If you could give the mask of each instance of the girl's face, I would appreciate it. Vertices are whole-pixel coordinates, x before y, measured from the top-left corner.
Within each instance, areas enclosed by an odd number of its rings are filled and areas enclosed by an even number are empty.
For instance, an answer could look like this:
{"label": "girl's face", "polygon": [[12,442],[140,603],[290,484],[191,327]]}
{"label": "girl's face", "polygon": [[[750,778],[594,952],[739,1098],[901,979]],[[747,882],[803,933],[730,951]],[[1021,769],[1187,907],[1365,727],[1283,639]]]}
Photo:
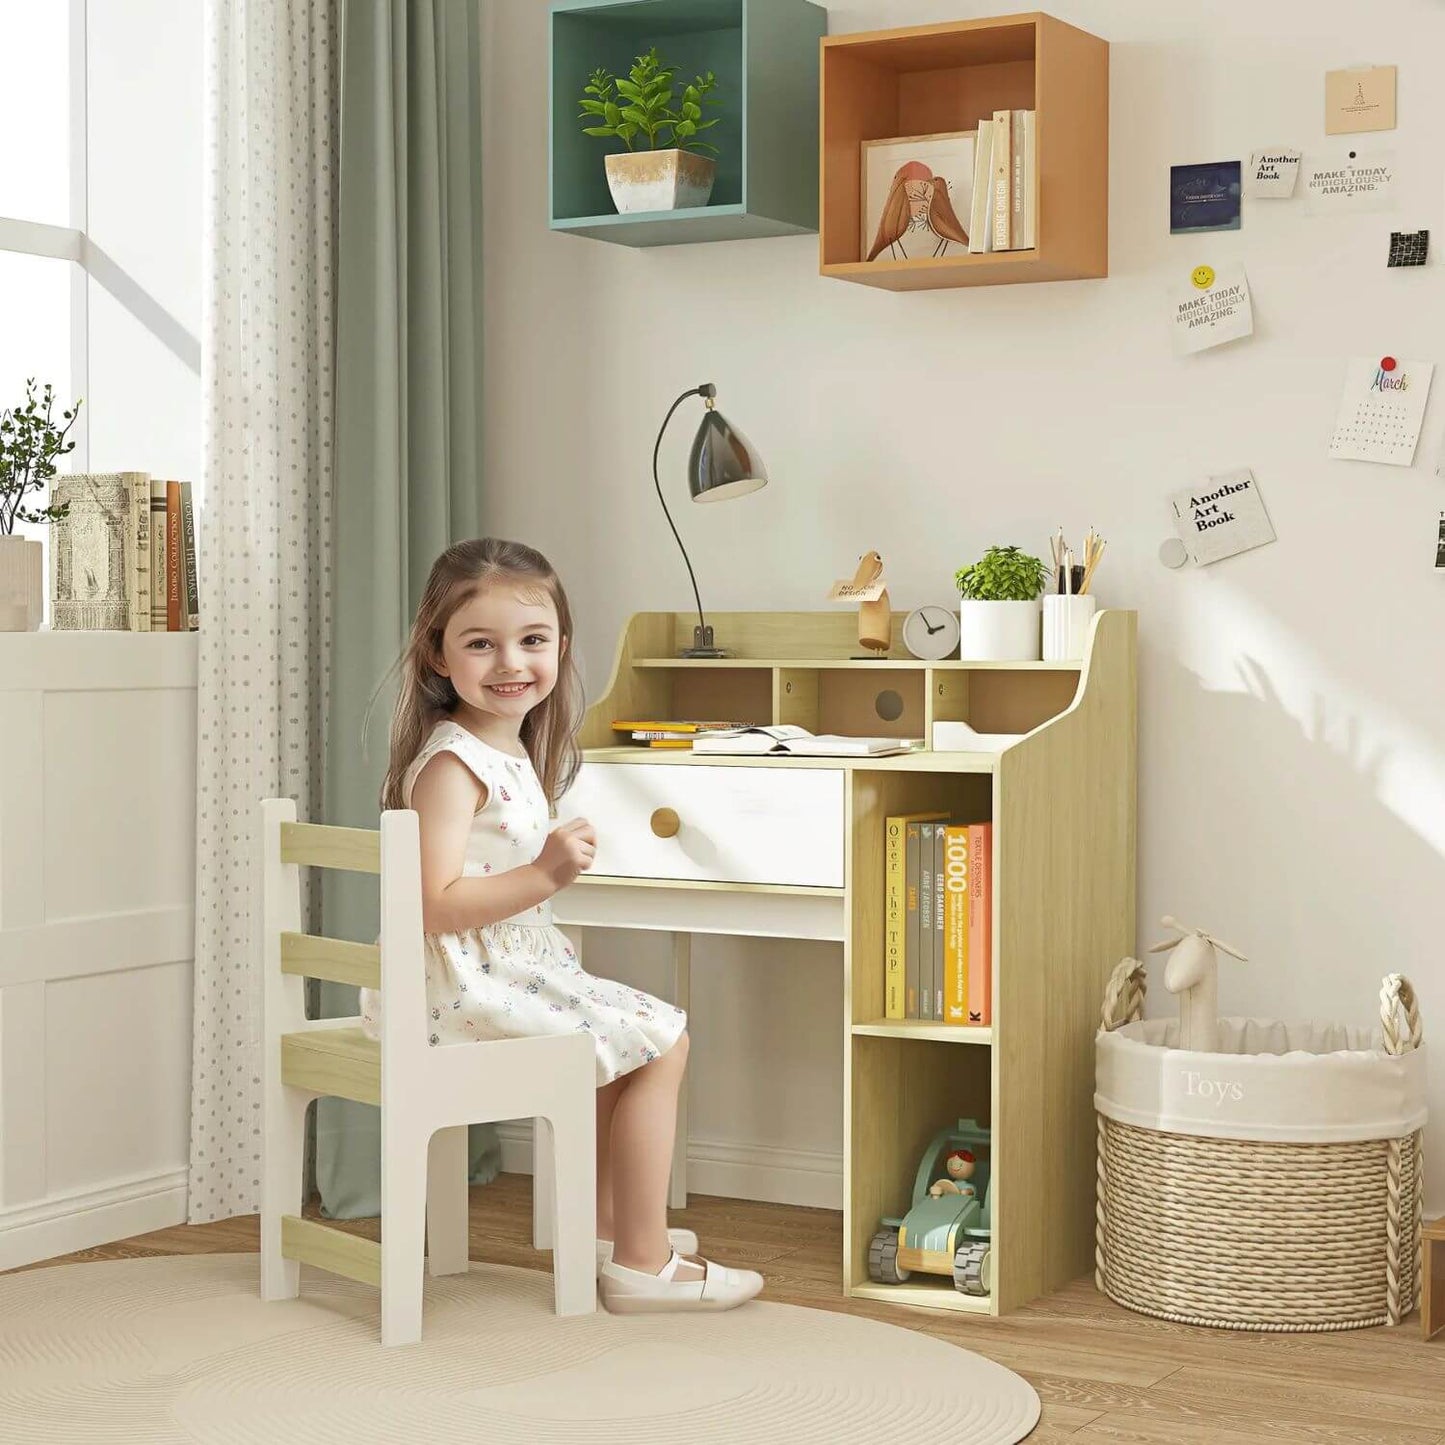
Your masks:
{"label": "girl's face", "polygon": [[528,713],[549,695],[556,683],[560,655],[566,643],[561,639],[555,606],[546,593],[506,583],[479,590],[452,614],[444,630],[437,672],[450,679],[462,703],[481,716],[478,720],[504,723],[514,735]]}

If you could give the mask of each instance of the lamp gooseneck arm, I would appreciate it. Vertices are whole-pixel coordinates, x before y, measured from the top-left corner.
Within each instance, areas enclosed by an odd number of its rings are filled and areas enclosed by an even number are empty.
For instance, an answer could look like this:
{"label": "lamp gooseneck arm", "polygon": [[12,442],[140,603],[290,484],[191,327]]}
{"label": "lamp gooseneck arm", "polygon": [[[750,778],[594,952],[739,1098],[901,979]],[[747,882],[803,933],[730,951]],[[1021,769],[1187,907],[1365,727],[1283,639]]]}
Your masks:
{"label": "lamp gooseneck arm", "polygon": [[716,387],[709,383],[688,390],[681,394],[671,406],[660,428],[654,449],[652,465],[655,486],[658,498],[669,526],[682,552],[694,593],[699,619],[699,627],[705,629],[705,621],[699,592],[691,563],[682,540],[668,510],[659,479],[658,463],[663,436],[672,417],[680,405],[690,397],[701,396],[710,399],[716,395]]}

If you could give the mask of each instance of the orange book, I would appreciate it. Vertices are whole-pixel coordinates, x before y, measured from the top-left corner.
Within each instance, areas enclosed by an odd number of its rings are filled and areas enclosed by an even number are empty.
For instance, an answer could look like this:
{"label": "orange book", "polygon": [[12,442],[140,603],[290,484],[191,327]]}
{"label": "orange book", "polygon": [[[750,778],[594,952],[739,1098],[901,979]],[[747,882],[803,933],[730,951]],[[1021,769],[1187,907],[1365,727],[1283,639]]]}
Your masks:
{"label": "orange book", "polygon": [[167,585],[166,594],[166,629],[170,632],[186,631],[182,618],[182,600],[185,583],[184,566],[181,552],[182,532],[181,490],[179,481],[168,480],[166,484],[165,547]]}
{"label": "orange book", "polygon": [[968,876],[969,880],[968,963],[966,993],[968,1005],[967,1023],[972,1026],[990,1026],[992,1022],[992,823],[968,826]]}
{"label": "orange book", "polygon": [[965,825],[947,825],[944,830],[943,899],[943,1022],[962,1025],[967,1023],[967,1003],[969,940],[969,828]]}

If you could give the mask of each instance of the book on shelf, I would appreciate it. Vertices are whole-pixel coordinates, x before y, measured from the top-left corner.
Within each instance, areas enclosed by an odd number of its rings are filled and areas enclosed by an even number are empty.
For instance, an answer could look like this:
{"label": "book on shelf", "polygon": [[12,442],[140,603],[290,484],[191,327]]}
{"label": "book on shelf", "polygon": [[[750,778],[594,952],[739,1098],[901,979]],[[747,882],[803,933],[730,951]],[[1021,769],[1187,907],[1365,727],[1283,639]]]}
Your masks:
{"label": "book on shelf", "polygon": [[910,821],[905,826],[905,1018],[919,1019],[920,954],[919,949],[919,901],[920,885],[919,862],[921,823]]}
{"label": "book on shelf", "polygon": [[146,473],[127,474],[130,497],[131,524],[133,532],[134,562],[128,577],[129,588],[128,605],[129,631],[151,631],[151,601],[150,484]]}
{"label": "book on shelf", "polygon": [[1012,110],[995,110],[993,117],[992,166],[992,250],[1011,250],[1011,219],[1012,163],[1011,134]]}
{"label": "book on shelf", "polygon": [[992,882],[992,822],[968,826],[968,908],[967,1025],[986,1027],[992,1025]]}
{"label": "book on shelf", "polygon": [[950,824],[944,828],[942,889],[943,897],[943,970],[941,1018],[944,1023],[967,1025],[968,927],[969,885],[968,866],[968,825]]}
{"label": "book on shelf", "polygon": [[134,625],[137,588],[139,522],[135,502],[134,480],[143,474],[113,473],[105,474],[71,474],[57,477],[51,486],[50,503],[69,506],[69,514],[50,523],[52,627],[56,630],[128,630]]}
{"label": "book on shelf", "polygon": [[906,891],[906,828],[910,823],[943,818],[944,814],[935,812],[888,815],[885,819],[884,855],[884,909],[885,927],[884,950],[884,1017],[893,1020],[901,1020],[907,1017],[905,994],[907,945]]}
{"label": "book on shelf", "polygon": [[986,118],[978,123],[975,150],[975,163],[969,233],[969,252],[977,254],[992,250],[992,146],[994,122]]}
{"label": "book on shelf", "polygon": [[164,480],[152,478],[149,482],[149,507],[150,515],[149,538],[151,549],[151,631],[167,631],[166,593],[167,589],[166,548],[166,484]]}
{"label": "book on shelf", "polygon": [[934,829],[933,866],[934,870],[932,927],[933,939],[932,957],[933,1007],[932,1017],[936,1021],[945,1021],[944,1004],[944,976],[946,967],[944,923],[945,919],[945,851],[947,823],[938,823]]}
{"label": "book on shelf", "polygon": [[919,824],[919,910],[918,943],[919,958],[918,1017],[928,1022],[934,1018],[933,948],[934,942],[933,916],[934,912],[935,840],[937,824],[927,822]]}
{"label": "book on shelf", "polygon": [[921,740],[892,738],[815,735],[800,726],[783,724],[751,726],[713,731],[694,737],[693,752],[709,754],[824,756],[860,756],[875,757],[910,752]]}
{"label": "book on shelf", "polygon": [[660,736],[690,736],[703,732],[737,729],[747,725],[735,722],[651,719],[613,721],[611,727],[614,732],[631,734],[634,739],[649,738]]}
{"label": "book on shelf", "polygon": [[181,482],[183,581],[183,624],[181,630],[194,631],[199,630],[199,606],[196,543],[192,499],[192,491],[190,482]]}
{"label": "book on shelf", "polygon": [[165,541],[167,616],[166,630],[172,632],[182,631],[182,538],[180,481],[168,480],[166,484],[166,528]]}

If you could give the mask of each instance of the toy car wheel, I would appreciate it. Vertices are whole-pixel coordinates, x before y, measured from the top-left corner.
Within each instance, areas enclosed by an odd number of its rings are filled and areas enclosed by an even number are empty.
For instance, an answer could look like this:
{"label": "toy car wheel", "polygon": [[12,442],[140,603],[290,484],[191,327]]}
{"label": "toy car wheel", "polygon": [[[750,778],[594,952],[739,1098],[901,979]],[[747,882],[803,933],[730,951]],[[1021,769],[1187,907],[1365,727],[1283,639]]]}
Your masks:
{"label": "toy car wheel", "polygon": [[991,1245],[985,1241],[975,1241],[960,1246],[956,1251],[953,1269],[954,1283],[959,1292],[974,1296],[988,1296],[991,1292]]}
{"label": "toy car wheel", "polygon": [[898,1234],[896,1230],[879,1230],[870,1242],[868,1258],[870,1278],[876,1282],[888,1284],[902,1284],[910,1278],[912,1272],[899,1266],[897,1261],[898,1245]]}

